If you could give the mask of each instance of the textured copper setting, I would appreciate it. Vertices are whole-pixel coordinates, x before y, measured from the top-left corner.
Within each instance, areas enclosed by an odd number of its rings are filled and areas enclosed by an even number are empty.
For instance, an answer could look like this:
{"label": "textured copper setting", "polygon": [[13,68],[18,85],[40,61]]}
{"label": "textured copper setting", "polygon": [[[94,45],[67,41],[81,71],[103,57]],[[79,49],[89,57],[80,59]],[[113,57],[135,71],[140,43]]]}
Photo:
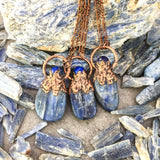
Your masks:
{"label": "textured copper setting", "polygon": [[98,51],[100,49],[107,49],[111,51],[114,55],[115,59],[113,65],[112,64],[111,69],[114,69],[116,66],[118,62],[118,57],[117,53],[112,47],[108,46],[100,46],[96,48],[95,48],[92,53],[91,56],[91,58],[90,58],[92,66],[96,69],[96,65],[95,67],[93,60],[93,57],[97,50]]}
{"label": "textured copper setting", "polygon": [[55,71],[54,75],[51,70],[49,76],[47,76],[44,80],[41,85],[42,88],[45,93],[49,93],[52,88],[53,94],[53,95],[57,96],[59,92],[60,91],[67,92],[67,89],[66,89],[64,81],[61,79],[63,79],[60,75],[60,70],[56,70],[58,71]]}
{"label": "textured copper setting", "polygon": [[101,62],[97,62],[96,65],[96,70],[94,76],[94,81],[96,80],[101,84],[99,85],[104,85],[107,80],[107,84],[113,84],[114,81],[117,81],[117,79],[113,72],[112,71],[110,66],[110,62],[109,61],[105,62],[106,61],[99,61]]}
{"label": "textured copper setting", "polygon": [[81,90],[86,94],[90,93],[89,92],[89,91],[94,90],[94,89],[89,79],[87,79],[87,75],[84,70],[82,73],[80,70],[77,74],[74,74],[74,77],[71,83],[69,90],[69,95],[71,92],[71,91],[75,94],[79,91]]}

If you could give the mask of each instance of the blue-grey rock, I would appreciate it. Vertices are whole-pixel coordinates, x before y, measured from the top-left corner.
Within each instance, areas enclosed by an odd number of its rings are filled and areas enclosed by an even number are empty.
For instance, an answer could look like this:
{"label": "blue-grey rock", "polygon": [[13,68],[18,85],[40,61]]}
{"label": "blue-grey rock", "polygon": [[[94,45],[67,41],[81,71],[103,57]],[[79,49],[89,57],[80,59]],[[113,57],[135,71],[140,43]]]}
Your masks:
{"label": "blue-grey rock", "polygon": [[160,123],[158,118],[156,118],[158,117],[154,118],[153,123],[153,136],[158,136],[159,132],[159,123]]}
{"label": "blue-grey rock", "polygon": [[22,88],[18,82],[13,79],[2,72],[0,70],[0,86],[1,90],[0,88],[0,93],[8,97],[18,101],[20,96],[21,96],[22,92],[23,92],[22,89]]}
{"label": "blue-grey rock", "polygon": [[149,135],[149,132],[145,129],[147,128],[145,128],[137,121],[133,118],[131,117],[125,116],[123,116],[119,118],[119,120],[127,130],[128,130],[140,137],[145,137],[146,139]]}
{"label": "blue-grey rock", "polygon": [[132,155],[132,151],[131,144],[129,140],[124,140],[126,141],[123,141],[107,146],[96,150],[88,153],[88,156],[92,158],[94,160],[106,160],[104,159],[113,160],[117,160],[128,157]]}
{"label": "blue-grey rock", "polygon": [[81,160],[81,158],[73,157],[65,157],[60,155],[48,154],[42,154],[41,156],[40,154],[39,160]]}
{"label": "blue-grey rock", "polygon": [[134,63],[135,59],[131,51],[127,51],[129,52],[126,54],[119,60],[117,65],[113,70],[114,73],[119,75],[122,76],[124,75],[130,66]]}
{"label": "blue-grey rock", "polygon": [[151,77],[155,79],[156,80],[158,80],[160,77],[160,57],[157,58],[157,59],[148,66],[146,68],[144,72],[144,76],[149,77]]}
{"label": "blue-grey rock", "polygon": [[9,142],[12,143],[14,142],[15,138],[20,127],[22,123],[26,113],[26,110],[24,109],[18,109],[14,117],[13,116],[13,121],[11,127],[11,133],[9,137]]}
{"label": "blue-grey rock", "polygon": [[132,147],[133,159],[136,160],[140,160],[140,159],[137,149],[134,147]]}
{"label": "blue-grey rock", "polygon": [[153,85],[154,85],[154,83],[155,79],[151,77],[133,77],[129,75],[125,75],[123,78],[122,87],[131,87],[136,88],[144,86]]}
{"label": "blue-grey rock", "polygon": [[139,114],[143,114],[154,109],[151,105],[145,104],[147,105],[140,105],[130,106],[120,110],[112,111],[111,114],[115,114],[130,115],[134,115],[135,116]]}
{"label": "blue-grey rock", "polygon": [[148,147],[150,158],[150,160],[158,160],[158,146],[157,148],[158,144],[158,136],[153,136],[155,135],[151,136],[148,138]]}
{"label": "blue-grey rock", "polygon": [[2,62],[6,61],[7,57],[6,53],[6,49],[4,48],[3,47],[0,51],[0,62]]}
{"label": "blue-grey rock", "polygon": [[134,77],[141,76],[143,73],[145,68],[150,64],[159,56],[160,52],[160,41],[158,41],[156,42],[145,51],[133,64],[129,69],[128,72],[129,75],[136,76]]}
{"label": "blue-grey rock", "polygon": [[148,144],[147,146],[148,139],[141,138],[137,136],[135,139],[135,145],[137,150],[139,154],[140,159],[143,160],[150,160],[150,158],[148,150]]}
{"label": "blue-grey rock", "polygon": [[40,67],[35,67],[31,66],[21,65],[14,64],[1,62],[0,65],[0,71],[1,71],[7,75],[11,77],[20,83],[20,85],[25,86],[23,87],[38,89],[40,87],[41,83],[44,79],[44,76],[42,72],[42,68]]}
{"label": "blue-grey rock", "polygon": [[[45,49],[49,51],[55,51],[60,52],[65,50],[69,48],[71,44],[71,38],[73,34],[75,26],[77,16],[77,12],[78,4],[77,0],[71,0],[64,3],[64,1],[39,1],[37,0],[32,2],[32,1],[21,0],[20,2],[10,1],[8,0],[0,4],[0,8],[4,21],[6,29],[9,34],[9,38],[17,41],[20,45],[21,43],[36,47],[45,46],[40,49]],[[107,27],[108,37],[111,42],[113,48],[117,48],[121,46],[127,39],[135,38],[145,34],[149,31],[158,15],[157,14],[159,11],[158,5],[156,0],[153,1],[147,0],[143,3],[140,2],[134,3],[127,0],[121,1],[116,1],[112,0],[108,2],[104,1],[105,20],[108,22]],[[99,45],[97,26],[95,21],[95,17],[94,2],[91,3],[90,20],[87,38],[87,48],[94,48]]]}
{"label": "blue-grey rock", "polygon": [[63,116],[66,106],[66,96],[67,96],[65,92],[61,91],[59,91],[58,96],[54,95],[52,89],[49,93],[45,93],[42,88],[39,88],[39,89],[36,96],[35,105],[35,109],[38,115],[42,120],[51,121],[56,121],[60,120]]}
{"label": "blue-grey rock", "polygon": [[141,118],[140,123],[142,123],[147,120],[151,118],[158,117],[160,116],[160,108],[156,108],[158,109],[155,109],[146,113],[142,115],[142,120]]}
{"label": "blue-grey rock", "polygon": [[107,82],[103,85],[101,86],[99,82],[97,80],[94,82],[95,94],[98,101],[102,106],[105,110],[109,111],[113,111],[113,110],[117,109],[119,102],[118,88],[116,80],[115,82],[112,83],[114,84],[109,85],[111,84],[107,84]]}
{"label": "blue-grey rock", "polygon": [[8,114],[7,110],[3,104],[1,102],[0,104],[0,117],[3,118],[4,116]]}
{"label": "blue-grey rock", "polygon": [[12,115],[10,114],[6,115],[3,117],[3,126],[5,129],[7,134],[10,135],[11,133],[11,128],[13,120],[12,119]]}
{"label": "blue-grey rock", "polygon": [[84,120],[93,118],[96,115],[97,111],[97,106],[96,101],[94,95],[94,91],[90,91],[88,92],[90,93],[86,94],[81,90],[78,91],[78,92],[74,94],[72,91],[70,94],[70,99],[73,112],[75,116],[79,119]]}
{"label": "blue-grey rock", "polygon": [[141,91],[137,96],[136,98],[136,102],[139,104],[145,104],[158,98],[159,96],[160,98],[160,80],[159,80],[155,82],[154,85],[149,86]]}
{"label": "blue-grey rock", "polygon": [[83,141],[68,131],[63,129],[64,128],[59,128],[61,129],[57,129],[57,132],[61,135],[72,140],[78,141],[81,142]]}
{"label": "blue-grey rock", "polygon": [[12,160],[12,159],[9,154],[0,147],[0,159],[3,160]]}
{"label": "blue-grey rock", "polygon": [[4,129],[1,121],[0,124],[0,147],[3,147],[4,141]]}
{"label": "blue-grey rock", "polygon": [[122,138],[121,141],[127,140],[127,139],[131,141],[129,142],[133,142],[133,141],[135,138],[135,134],[131,133],[128,129]]}
{"label": "blue-grey rock", "polygon": [[18,137],[16,143],[14,145],[13,144],[9,150],[10,155],[11,155],[14,160],[33,160],[30,156],[31,148],[29,142],[25,141],[24,138],[23,138],[19,136]]}
{"label": "blue-grey rock", "polygon": [[43,121],[41,121],[41,122],[37,124],[37,125],[32,128],[34,129],[32,129],[20,136],[21,137],[25,138],[24,139],[29,137],[36,133],[37,132],[41,130],[47,126],[47,122]]}
{"label": "blue-grey rock", "polygon": [[84,151],[82,147],[81,142],[70,140],[71,139],[61,138],[45,134],[41,132],[37,132],[36,136],[36,140],[35,142],[37,147],[43,150],[54,153],[68,156],[80,157],[83,153]]}
{"label": "blue-grey rock", "polygon": [[27,92],[23,92],[19,99],[19,101],[14,101],[18,104],[21,105],[26,108],[34,110],[32,109],[35,109],[35,106],[34,101],[35,101],[33,97],[29,94]]}
{"label": "blue-grey rock", "polygon": [[3,105],[9,112],[10,113],[13,115],[15,115],[17,108],[17,104],[11,99],[1,94],[0,95],[0,103],[3,104]]}
{"label": "blue-grey rock", "polygon": [[160,13],[156,13],[158,14],[158,17],[155,21],[151,29],[147,34],[147,41],[146,39],[147,44],[151,45],[155,42],[160,39],[160,35],[159,37],[160,33],[160,20],[159,16],[160,18]]}
{"label": "blue-grey rock", "polygon": [[91,143],[94,147],[96,149],[102,148],[106,146],[110,145],[116,142],[121,138],[123,137],[123,133],[122,128],[119,122],[116,122],[116,123],[112,125],[108,128],[105,130],[101,132],[92,139]]}

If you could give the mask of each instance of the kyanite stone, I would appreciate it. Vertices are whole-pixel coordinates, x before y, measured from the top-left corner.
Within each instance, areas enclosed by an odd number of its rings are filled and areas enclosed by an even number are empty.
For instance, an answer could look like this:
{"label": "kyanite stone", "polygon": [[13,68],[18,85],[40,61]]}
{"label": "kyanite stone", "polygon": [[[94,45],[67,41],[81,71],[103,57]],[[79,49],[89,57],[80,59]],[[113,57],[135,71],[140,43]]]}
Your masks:
{"label": "kyanite stone", "polygon": [[104,147],[93,151],[88,153],[88,156],[92,158],[94,160],[117,160],[128,157],[132,155],[132,151],[131,144],[129,140],[125,140],[120,142],[107,146]]}
{"label": "kyanite stone", "polygon": [[141,114],[143,114],[154,109],[151,105],[145,104],[147,105],[140,105],[130,106],[120,110],[112,111],[111,114],[118,114],[127,115],[131,115],[135,116]]}
{"label": "kyanite stone", "polygon": [[100,83],[96,80],[95,79],[94,86],[95,90],[95,94],[97,99],[104,109],[108,111],[112,111],[116,109],[117,109],[119,102],[118,88],[116,80],[115,82],[114,80],[113,84],[107,84],[107,83],[106,81],[104,85],[100,85]]}
{"label": "kyanite stone", "polygon": [[11,125],[11,133],[9,137],[9,142],[12,143],[14,142],[15,138],[20,127],[26,114],[26,110],[24,109],[18,109],[13,119],[13,121]]}
{"label": "kyanite stone", "polygon": [[17,100],[18,101],[20,96],[22,95],[22,88],[18,82],[13,79],[2,72],[0,70],[0,86],[1,90],[0,88],[0,93],[4,95],[13,99],[13,100]]}
{"label": "kyanite stone", "polygon": [[160,18],[160,13],[156,13],[158,14],[158,17],[155,21],[150,31],[148,32],[147,37],[147,44],[151,45],[156,41],[160,39],[160,20],[159,16]]}
{"label": "kyanite stone", "polygon": [[134,63],[135,59],[131,51],[127,51],[128,53],[123,57],[119,60],[117,65],[113,70],[114,73],[119,75],[122,76],[123,76],[130,66]]}
{"label": "kyanite stone", "polygon": [[131,117],[125,116],[121,117],[120,116],[119,120],[127,130],[128,130],[140,137],[145,137],[146,139],[149,135],[149,133],[141,124]]}
{"label": "kyanite stone", "polygon": [[156,99],[160,96],[160,80],[157,81],[153,84],[155,85],[151,85],[144,89],[138,94],[136,98],[136,102],[139,104],[143,104],[147,103]]}
{"label": "kyanite stone", "polygon": [[79,91],[78,92],[74,94],[73,92],[70,93],[70,97],[72,108],[73,111],[75,116],[80,119],[83,120],[89,119],[93,118],[96,114],[97,110],[97,106],[95,97],[94,96],[94,91],[90,91],[88,92],[90,93],[86,94],[81,90]]}
{"label": "kyanite stone", "polygon": [[11,99],[1,94],[0,95],[0,103],[13,115],[15,115],[17,108],[17,104]]}
{"label": "kyanite stone", "polygon": [[37,132],[41,130],[47,126],[47,122],[43,121],[42,121],[39,123],[30,130],[19,137],[23,137],[24,139],[29,137],[36,133]]}
{"label": "kyanite stone", "polygon": [[0,147],[3,147],[4,139],[4,129],[2,124],[2,120],[0,123]]}
{"label": "kyanite stone", "polygon": [[14,160],[33,160],[30,156],[31,148],[29,142],[25,141],[24,138],[23,138],[19,136],[18,137],[16,143],[13,145],[11,147],[9,151],[10,154]]}
{"label": "kyanite stone", "polygon": [[38,89],[40,87],[41,83],[44,79],[44,75],[43,74],[42,69],[43,68],[39,67],[24,65],[20,65],[9,63],[0,62],[0,71],[1,71],[7,75],[11,77],[17,81],[23,86],[29,88]]}
{"label": "kyanite stone", "polygon": [[135,145],[139,154],[140,159],[143,160],[151,160],[149,154],[147,147],[147,139],[141,138],[137,136],[135,139]]}
{"label": "kyanite stone", "polygon": [[151,77],[155,79],[156,80],[158,80],[160,77],[160,57],[158,58],[148,66],[146,68],[144,72],[144,76],[149,77]]}
{"label": "kyanite stone", "polygon": [[[34,47],[40,47],[45,50],[61,52],[69,48],[71,44],[71,39],[75,26],[77,16],[77,12],[78,4],[77,0],[62,1],[40,1],[36,0],[32,1],[27,0],[15,1],[6,0],[0,3],[0,8],[4,21],[6,29],[9,34],[9,38],[16,40],[20,44],[22,43]],[[111,42],[113,48],[117,48],[121,46],[127,39],[135,38],[145,34],[150,30],[154,22],[158,15],[159,10],[158,5],[156,1],[145,0],[145,4],[140,1],[136,3],[132,1],[125,0],[121,1],[109,0],[111,1],[104,1],[104,13],[105,21],[110,23],[107,26],[107,30],[109,34],[109,39]],[[91,3],[90,21],[88,29],[89,31],[87,37],[87,48],[94,48],[99,45],[97,27],[95,24],[95,17],[94,2]]]}
{"label": "kyanite stone", "polygon": [[12,160],[12,159],[6,151],[4,151],[0,146],[0,159],[3,160]]}
{"label": "kyanite stone", "polygon": [[94,147],[95,149],[102,148],[106,146],[108,146],[115,143],[116,142],[121,138],[123,137],[123,133],[122,128],[119,122],[117,122],[115,123],[108,128],[104,130],[98,134],[92,139],[91,143]]}
{"label": "kyanite stone", "polygon": [[46,134],[41,132],[37,132],[36,137],[35,143],[37,147],[43,150],[54,153],[68,156],[80,157],[84,152],[84,150],[82,146],[81,142],[71,140],[67,138],[61,138],[49,135]]}
{"label": "kyanite stone", "polygon": [[2,62],[6,61],[7,57],[6,53],[6,49],[5,48],[1,48],[3,49],[0,49],[0,62]]}
{"label": "kyanite stone", "polygon": [[128,74],[135,77],[140,76],[142,75],[146,67],[150,64],[158,57],[160,50],[160,40],[158,41],[157,41],[151,46],[137,59],[136,60],[130,68],[129,67]]}
{"label": "kyanite stone", "polygon": [[56,121],[60,120],[63,116],[65,110],[66,104],[66,93],[62,91],[59,91],[58,96],[54,95],[52,89],[49,93],[45,93],[42,88],[39,88],[39,89],[36,96],[35,104],[35,108],[38,115],[42,120],[51,121]]}
{"label": "kyanite stone", "polygon": [[153,85],[154,85],[154,83],[155,79],[151,77],[133,77],[129,75],[125,75],[123,78],[122,87],[131,87],[136,88],[144,86]]}

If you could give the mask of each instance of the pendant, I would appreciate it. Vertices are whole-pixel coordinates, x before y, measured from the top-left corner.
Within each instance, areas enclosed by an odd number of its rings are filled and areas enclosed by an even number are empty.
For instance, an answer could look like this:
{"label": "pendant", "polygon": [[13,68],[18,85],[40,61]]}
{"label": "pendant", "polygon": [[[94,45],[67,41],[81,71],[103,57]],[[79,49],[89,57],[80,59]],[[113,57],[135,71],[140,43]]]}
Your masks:
{"label": "pendant", "polygon": [[[91,62],[93,66],[96,70],[94,76],[94,82],[95,94],[97,99],[102,106],[106,111],[112,111],[116,109],[117,109],[119,102],[118,88],[117,83],[117,79],[113,72],[112,71],[112,67],[113,69],[116,65],[118,60],[115,50],[108,46],[101,46],[103,47],[99,47],[94,50],[91,56]],[[95,66],[93,62],[93,57],[94,53],[99,49],[108,49],[112,51],[115,56],[115,61],[111,67],[110,62],[108,58],[104,56],[102,56],[99,58],[98,59]]]}
{"label": "pendant", "polygon": [[[69,90],[70,97],[72,109],[75,116],[79,119],[84,120],[93,118],[96,115],[97,111],[97,106],[96,101],[94,95],[94,89],[89,79],[90,75],[91,75],[92,69],[89,70],[91,70],[88,77],[83,67],[76,67],[74,70],[74,77],[71,82],[71,84]],[[92,67],[89,61],[87,60],[83,57],[84,61],[85,60],[89,63],[90,67]],[[82,59],[80,56],[76,56],[72,59],[76,58],[80,58]]]}
{"label": "pendant", "polygon": [[40,87],[39,89],[36,96],[35,104],[35,108],[38,115],[42,120],[55,122],[56,121],[60,120],[62,118],[65,111],[66,105],[67,90],[65,86],[64,79],[68,75],[68,71],[70,72],[68,69],[67,74],[63,79],[62,72],[62,71],[59,67],[55,66],[50,70],[49,75],[46,75],[45,67],[47,63],[50,59],[58,57],[64,59],[66,59],[62,56],[52,56],[47,59],[43,66],[43,72],[45,76],[45,78],[41,85],[41,89]]}

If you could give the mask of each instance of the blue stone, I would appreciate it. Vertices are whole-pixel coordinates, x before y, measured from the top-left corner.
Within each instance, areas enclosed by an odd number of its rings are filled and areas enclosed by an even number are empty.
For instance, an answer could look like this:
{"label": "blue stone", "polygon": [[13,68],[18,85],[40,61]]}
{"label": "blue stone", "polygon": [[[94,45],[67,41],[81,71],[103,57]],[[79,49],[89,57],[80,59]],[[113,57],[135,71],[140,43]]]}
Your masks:
{"label": "blue stone", "polygon": [[99,62],[102,61],[106,62],[110,60],[105,56],[100,56],[102,57],[99,57],[97,61]]}
{"label": "blue stone", "polygon": [[72,108],[73,111],[75,116],[79,119],[84,120],[93,118],[96,114],[97,110],[97,106],[93,91],[91,91],[87,94],[86,94],[81,90],[79,91],[75,94],[72,92],[70,93],[70,97]]}
{"label": "blue stone", "polygon": [[60,120],[63,116],[65,110],[66,104],[66,93],[60,90],[57,96],[54,95],[52,89],[49,93],[45,93],[42,88],[38,88],[40,89],[38,90],[35,102],[35,108],[38,115],[41,119],[48,121],[56,121]]}
{"label": "blue stone", "polygon": [[54,74],[55,72],[56,71],[60,69],[58,66],[55,66],[51,68],[52,73]]}
{"label": "blue stone", "polygon": [[101,105],[102,105],[104,109],[108,111],[112,111],[116,109],[117,109],[119,103],[119,99],[118,90],[117,82],[113,82],[113,84],[107,84],[107,81],[104,85],[100,85],[98,81],[97,80],[94,82],[95,94],[97,99]]}
{"label": "blue stone", "polygon": [[84,68],[79,66],[74,69],[74,73],[76,74],[80,71],[83,72],[84,70]]}

